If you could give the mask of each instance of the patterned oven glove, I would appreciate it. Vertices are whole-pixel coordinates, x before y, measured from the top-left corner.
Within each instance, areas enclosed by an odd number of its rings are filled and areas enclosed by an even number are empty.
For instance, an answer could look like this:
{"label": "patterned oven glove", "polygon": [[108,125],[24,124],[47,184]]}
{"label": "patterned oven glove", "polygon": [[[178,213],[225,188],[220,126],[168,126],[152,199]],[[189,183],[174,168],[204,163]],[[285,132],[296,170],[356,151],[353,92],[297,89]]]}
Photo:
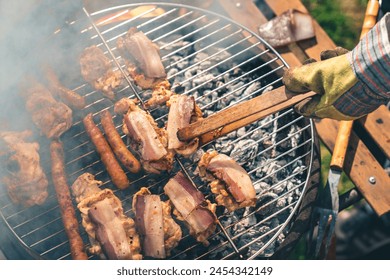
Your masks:
{"label": "patterned oven glove", "polygon": [[389,103],[390,95],[390,45],[389,41],[390,21],[390,13],[387,13],[363,38],[355,48],[350,52],[339,47],[335,49],[321,53],[321,61],[317,62],[310,61],[302,66],[286,70],[283,81],[287,89],[293,93],[303,93],[311,90],[319,94],[298,104],[294,107],[298,113],[308,117],[321,118],[330,118],[340,120],[351,120],[359,118],[373,111],[383,104]]}

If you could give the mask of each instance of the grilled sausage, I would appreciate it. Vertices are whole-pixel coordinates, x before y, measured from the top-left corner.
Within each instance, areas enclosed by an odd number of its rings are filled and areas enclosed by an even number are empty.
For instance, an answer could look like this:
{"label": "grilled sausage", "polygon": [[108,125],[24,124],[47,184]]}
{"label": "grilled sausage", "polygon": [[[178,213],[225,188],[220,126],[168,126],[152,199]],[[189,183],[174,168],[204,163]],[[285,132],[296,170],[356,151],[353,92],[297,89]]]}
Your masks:
{"label": "grilled sausage", "polygon": [[113,122],[112,116],[108,110],[106,110],[101,113],[101,123],[107,140],[113,151],[117,157],[120,162],[130,171],[134,173],[139,172],[141,168],[141,164],[127,148],[118,132],[117,131]]}
{"label": "grilled sausage", "polygon": [[83,120],[84,125],[87,133],[94,144],[96,149],[100,156],[102,161],[106,168],[108,173],[109,174],[114,185],[120,189],[124,189],[128,187],[130,183],[125,173],[116,158],[109,144],[100,130],[96,125],[93,120],[92,113],[89,113]]}
{"label": "grilled sausage", "polygon": [[71,255],[73,259],[80,260],[89,259],[84,249],[84,244],[79,232],[78,223],[72,202],[69,187],[67,183],[64,164],[64,155],[62,143],[58,140],[53,140],[50,145],[50,149],[52,165],[52,177],[60,209],[65,231],[69,240]]}

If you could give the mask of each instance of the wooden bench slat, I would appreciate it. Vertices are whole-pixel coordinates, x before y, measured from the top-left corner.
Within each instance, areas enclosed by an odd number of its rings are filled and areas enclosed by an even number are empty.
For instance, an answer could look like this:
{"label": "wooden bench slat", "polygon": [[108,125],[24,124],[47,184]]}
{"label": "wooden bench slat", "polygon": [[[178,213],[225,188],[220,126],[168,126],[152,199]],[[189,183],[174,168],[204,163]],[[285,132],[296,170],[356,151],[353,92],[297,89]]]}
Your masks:
{"label": "wooden bench slat", "polygon": [[[369,150],[353,131],[348,146],[344,167],[344,171],[348,174],[350,178],[370,205],[379,216],[384,214],[390,211],[390,178],[388,175]],[[332,151],[334,147],[334,135],[336,135],[338,130],[338,122],[330,119],[323,119],[316,122],[316,127],[320,130],[329,132],[323,135],[322,140],[327,147]],[[376,183],[372,184],[368,181],[371,176],[375,176]]]}
{"label": "wooden bench slat", "polygon": [[375,111],[371,113],[365,118],[358,120],[362,125],[371,136],[372,138],[387,158],[390,158],[390,112],[386,106],[381,106]]}

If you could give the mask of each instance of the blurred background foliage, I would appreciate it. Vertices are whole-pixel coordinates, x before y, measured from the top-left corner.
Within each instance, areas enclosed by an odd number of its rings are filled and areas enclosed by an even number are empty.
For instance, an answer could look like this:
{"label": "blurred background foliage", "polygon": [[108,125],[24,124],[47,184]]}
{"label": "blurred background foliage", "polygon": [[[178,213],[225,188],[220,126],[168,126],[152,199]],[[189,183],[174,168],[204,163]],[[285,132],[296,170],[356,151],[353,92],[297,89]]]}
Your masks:
{"label": "blurred background foliage", "polygon": [[337,0],[302,0],[303,5],[304,4],[311,14],[337,45],[341,46],[350,50],[356,45],[359,40],[361,28],[362,26],[367,0],[345,0],[341,1]]}

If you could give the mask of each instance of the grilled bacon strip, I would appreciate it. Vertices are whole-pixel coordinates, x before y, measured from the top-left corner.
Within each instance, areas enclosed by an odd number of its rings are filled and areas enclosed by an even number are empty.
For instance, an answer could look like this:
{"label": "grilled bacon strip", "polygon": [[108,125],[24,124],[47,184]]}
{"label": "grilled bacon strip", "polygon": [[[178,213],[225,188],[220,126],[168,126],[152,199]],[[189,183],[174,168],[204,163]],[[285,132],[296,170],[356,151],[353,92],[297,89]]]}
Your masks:
{"label": "grilled bacon strip", "polygon": [[170,179],[164,187],[164,191],[167,195],[175,208],[174,213],[178,219],[184,221],[190,232],[190,233],[197,241],[202,243],[207,246],[209,243],[206,239],[215,231],[217,219],[215,213],[216,209],[215,204],[210,203],[210,201],[206,200],[201,192],[197,190],[183,173],[179,172],[174,177]]}
{"label": "grilled bacon strip", "polygon": [[153,43],[142,31],[139,31],[135,28],[130,28],[126,34],[118,39],[117,44],[118,48],[122,53],[124,57],[128,59],[138,67],[147,78],[159,79],[166,77],[166,73],[160,57],[159,50],[158,46]]}
{"label": "grilled bacon strip", "polygon": [[166,131],[158,127],[154,119],[147,113],[141,109],[132,101],[128,99],[125,103],[129,106],[128,111],[124,116],[124,124],[123,128],[125,133],[130,137],[130,141],[134,151],[136,151],[140,156],[140,160],[144,170],[153,173],[159,173],[162,171],[171,169],[173,164],[173,153],[167,150],[167,140]]}
{"label": "grilled bacon strip", "polygon": [[202,114],[200,109],[195,103],[194,97],[190,97],[185,95],[174,95],[169,99],[168,106],[170,107],[168,115],[167,127],[168,141],[168,149],[172,149],[177,153],[187,157],[196,151],[199,145],[199,139],[197,138],[190,140],[192,141],[186,142],[180,141],[177,136],[178,130],[187,126],[191,123],[201,118]]}
{"label": "grilled bacon strip", "polygon": [[201,177],[210,182],[211,191],[216,195],[216,204],[225,206],[229,211],[233,211],[237,209],[250,206],[254,206],[256,203],[256,193],[251,180],[247,172],[235,161],[230,157],[223,154],[219,154],[215,151],[204,153],[198,165]]}
{"label": "grilled bacon strip", "polygon": [[178,245],[182,235],[180,227],[171,217],[171,208],[168,202],[162,202],[159,196],[151,194],[147,188],[143,187],[134,195],[133,202],[133,209],[135,213],[137,230],[141,237],[143,246],[143,251],[145,256],[149,256],[155,258],[164,258],[170,255],[171,250]]}
{"label": "grilled bacon strip", "polygon": [[71,195],[67,181],[64,164],[64,152],[62,143],[58,140],[53,140],[50,144],[50,149],[52,165],[51,164],[52,177],[61,213],[62,220],[64,225],[65,231],[69,240],[71,256],[74,259],[78,260],[89,259],[85,251],[84,244],[79,232],[78,223],[76,216],[75,210],[72,203]]}
{"label": "grilled bacon strip", "polygon": [[135,229],[135,225],[133,220],[125,215],[123,209],[121,202],[114,194],[112,190],[108,189],[100,189],[102,182],[95,179],[93,175],[89,173],[84,173],[78,177],[72,185],[72,191],[78,203],[77,207],[81,211],[82,224],[88,234],[92,245],[89,250],[93,254],[101,255],[103,252],[106,258],[111,259],[118,259],[137,260],[142,259],[139,235],[137,233]]}
{"label": "grilled bacon strip", "polygon": [[130,152],[124,143],[121,137],[117,131],[113,122],[111,113],[107,109],[101,113],[101,123],[106,137],[108,142],[119,161],[130,171],[133,173],[138,173],[141,169],[141,165],[137,158]]}
{"label": "grilled bacon strip", "polygon": [[100,130],[93,121],[93,116],[90,112],[83,120],[84,125],[87,132],[96,149],[100,156],[102,161],[105,166],[108,173],[109,174],[114,185],[120,189],[124,189],[128,187],[130,183],[125,173],[115,157],[114,153],[108,143],[104,136]]}

